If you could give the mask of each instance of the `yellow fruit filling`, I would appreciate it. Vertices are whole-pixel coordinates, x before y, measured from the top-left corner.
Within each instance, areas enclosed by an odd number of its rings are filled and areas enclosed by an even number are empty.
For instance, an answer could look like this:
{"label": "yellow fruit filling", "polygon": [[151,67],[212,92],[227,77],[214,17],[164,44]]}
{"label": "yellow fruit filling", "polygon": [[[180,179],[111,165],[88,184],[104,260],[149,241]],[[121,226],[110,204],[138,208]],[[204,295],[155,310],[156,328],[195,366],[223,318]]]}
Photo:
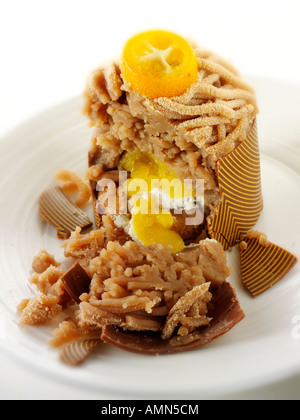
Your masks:
{"label": "yellow fruit filling", "polygon": [[185,246],[184,242],[180,235],[172,229],[174,222],[174,218],[170,211],[162,206],[160,202],[160,192],[171,200],[179,200],[185,197],[193,197],[193,191],[186,186],[167,165],[159,161],[152,155],[144,153],[138,151],[133,153],[125,153],[120,162],[120,168],[130,173],[130,177],[123,186],[128,196],[131,197],[132,228],[136,237],[145,245],[162,244],[171,246],[174,253],[181,252]]}
{"label": "yellow fruit filling", "polygon": [[174,171],[165,164],[157,160],[154,155],[148,154],[139,151],[131,153],[125,153],[120,162],[120,167],[130,173],[130,177],[124,185],[127,195],[131,197],[137,194],[141,195],[145,192],[147,194],[154,189],[159,189],[165,192],[170,198],[179,200],[185,197],[194,196],[195,192],[179,179]]}
{"label": "yellow fruit filling", "polygon": [[185,247],[183,239],[174,231],[169,228],[164,227],[170,220],[170,216],[172,219],[172,226],[173,224],[173,219],[172,215],[162,215],[159,219],[154,215],[145,215],[138,213],[133,215],[132,222],[135,233],[141,242],[145,245],[151,245],[158,244],[167,245],[171,246],[173,253],[177,253],[182,251]]}

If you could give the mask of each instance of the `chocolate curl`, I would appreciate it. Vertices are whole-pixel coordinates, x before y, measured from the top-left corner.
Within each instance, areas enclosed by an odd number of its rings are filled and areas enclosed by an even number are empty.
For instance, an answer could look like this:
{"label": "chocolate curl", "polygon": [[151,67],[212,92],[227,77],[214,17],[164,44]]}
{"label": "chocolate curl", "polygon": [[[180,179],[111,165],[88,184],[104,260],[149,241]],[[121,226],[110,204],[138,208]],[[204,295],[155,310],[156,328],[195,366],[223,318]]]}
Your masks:
{"label": "chocolate curl", "polygon": [[255,122],[246,139],[229,154],[217,162],[217,174],[218,182],[221,193],[221,201],[217,210],[208,220],[209,233],[212,238],[218,240],[223,246],[226,251],[230,248],[245,235],[248,231],[254,227],[259,218],[263,208],[263,202],[261,186],[260,157],[256,123]]}
{"label": "chocolate curl", "polygon": [[74,231],[79,226],[82,230],[90,227],[94,224],[83,211],[79,207],[75,206],[63,192],[61,188],[57,187],[52,187],[43,192],[39,198],[39,216],[57,230],[57,235],[59,239],[67,239],[70,235],[72,231]]}
{"label": "chocolate curl", "polygon": [[141,354],[148,354],[152,355],[177,353],[197,349],[207,344],[220,337],[232,329],[236,325],[244,319],[245,315],[238,301],[235,291],[229,283],[225,281],[217,290],[213,292],[212,306],[207,315],[209,317],[213,319],[207,327],[203,327],[197,331],[197,339],[189,344],[176,346],[172,345],[172,341],[162,339],[160,334],[148,332],[135,332],[125,331],[116,327],[108,325],[103,328],[101,337],[104,342],[112,345],[126,351]]}
{"label": "chocolate curl", "polygon": [[60,355],[60,359],[62,362],[71,366],[76,366],[84,362],[90,354],[90,353],[96,349],[96,347],[103,341],[100,339],[84,339],[86,340],[81,340],[77,342],[72,343],[68,345],[61,351]]}
{"label": "chocolate curl", "polygon": [[240,248],[241,270],[242,282],[244,286],[249,292],[253,298],[259,296],[285,277],[290,270],[294,267],[298,260],[294,255],[282,248],[272,243],[261,244],[259,238],[247,238],[247,237],[242,240],[247,245]]}

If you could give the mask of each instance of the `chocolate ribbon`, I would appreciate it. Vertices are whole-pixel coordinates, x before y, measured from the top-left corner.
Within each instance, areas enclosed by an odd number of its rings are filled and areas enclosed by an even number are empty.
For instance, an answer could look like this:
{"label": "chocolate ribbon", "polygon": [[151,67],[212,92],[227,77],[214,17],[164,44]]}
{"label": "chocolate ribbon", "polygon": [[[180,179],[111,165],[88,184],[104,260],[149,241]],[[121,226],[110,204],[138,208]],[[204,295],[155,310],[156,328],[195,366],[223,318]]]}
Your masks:
{"label": "chocolate ribbon", "polygon": [[229,154],[217,162],[217,172],[218,182],[221,194],[221,201],[215,213],[210,219],[208,224],[210,237],[217,240],[223,245],[225,251],[229,249],[257,223],[263,208],[263,202],[261,186],[260,155],[259,150],[256,121],[246,139]]}
{"label": "chocolate ribbon", "polygon": [[297,262],[297,258],[289,252],[282,248],[272,243],[268,243],[268,245],[261,245],[258,238],[253,239],[245,238],[244,240],[247,244],[246,248],[240,250],[241,264],[241,270],[242,282],[245,287],[254,298],[263,293],[283,278],[294,266]]}
{"label": "chocolate ribbon", "polygon": [[39,213],[40,217],[55,228],[59,239],[67,239],[74,230],[78,227],[85,229],[90,227],[94,224],[83,211],[72,203],[59,187],[53,187],[44,191],[39,198]]}

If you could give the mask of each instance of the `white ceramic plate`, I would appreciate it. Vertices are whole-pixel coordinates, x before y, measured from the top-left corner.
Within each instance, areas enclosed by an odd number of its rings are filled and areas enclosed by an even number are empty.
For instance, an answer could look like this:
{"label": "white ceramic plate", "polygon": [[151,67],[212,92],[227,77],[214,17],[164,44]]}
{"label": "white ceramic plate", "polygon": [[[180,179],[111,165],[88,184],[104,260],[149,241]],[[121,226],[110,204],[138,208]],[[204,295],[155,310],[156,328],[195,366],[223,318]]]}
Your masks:
{"label": "white ceramic plate", "polygon": [[[40,193],[51,183],[54,172],[62,168],[69,168],[83,173],[86,168],[90,134],[85,118],[80,114],[81,98],[75,98],[46,112],[18,128],[0,142],[0,350],[8,354],[20,364],[35,371],[45,382],[45,378],[74,389],[112,395],[128,399],[192,399],[209,398],[261,386],[300,373],[300,263],[281,282],[254,301],[241,285],[239,271],[239,255],[237,249],[228,254],[230,264],[236,270],[230,280],[236,288],[241,303],[246,314],[246,319],[226,335],[202,349],[187,353],[158,357],[135,355],[107,346],[100,348],[82,367],[70,368],[58,362],[58,353],[46,345],[53,327],[19,328],[16,307],[21,299],[35,296],[35,289],[29,285],[32,258],[43,247],[62,261],[63,254],[53,229],[41,223],[37,211],[37,200]],[[256,88],[261,112],[258,120],[262,162],[262,176],[265,207],[257,228],[266,233],[271,241],[300,256],[300,164],[300,126],[299,122],[300,96],[300,87],[268,80],[250,79]]]}

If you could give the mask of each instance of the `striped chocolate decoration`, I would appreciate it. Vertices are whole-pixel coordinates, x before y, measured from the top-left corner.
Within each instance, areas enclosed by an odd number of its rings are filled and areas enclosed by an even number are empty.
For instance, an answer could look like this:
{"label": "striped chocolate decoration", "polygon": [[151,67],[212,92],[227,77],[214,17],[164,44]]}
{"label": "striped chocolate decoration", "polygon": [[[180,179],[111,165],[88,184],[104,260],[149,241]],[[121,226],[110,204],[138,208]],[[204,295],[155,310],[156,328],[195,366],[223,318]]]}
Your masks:
{"label": "striped chocolate decoration", "polygon": [[221,202],[216,212],[212,217],[209,223],[209,233],[212,238],[218,240],[223,246],[225,250],[229,249],[257,223],[263,208],[263,203],[261,187],[260,157],[259,150],[256,122],[255,122],[246,139],[233,151],[218,162],[217,167],[218,182],[222,197]]}
{"label": "striped chocolate decoration", "polygon": [[60,360],[64,363],[69,365],[74,366],[78,365],[84,362],[89,355],[102,341],[101,339],[85,339],[72,343],[68,345],[61,351],[60,356]]}
{"label": "striped chocolate decoration", "polygon": [[57,231],[58,238],[63,239],[68,238],[73,230],[74,232],[77,226],[83,229],[93,226],[93,222],[88,217],[80,208],[74,205],[58,186],[48,189],[42,193],[39,199],[39,214],[41,218],[54,227]]}
{"label": "striped chocolate decoration", "polygon": [[244,240],[247,244],[247,249],[240,249],[242,283],[254,298],[263,293],[283,278],[294,266],[297,262],[297,258],[286,250],[274,244],[270,243],[266,246],[260,244],[259,239],[253,239],[245,238]]}

